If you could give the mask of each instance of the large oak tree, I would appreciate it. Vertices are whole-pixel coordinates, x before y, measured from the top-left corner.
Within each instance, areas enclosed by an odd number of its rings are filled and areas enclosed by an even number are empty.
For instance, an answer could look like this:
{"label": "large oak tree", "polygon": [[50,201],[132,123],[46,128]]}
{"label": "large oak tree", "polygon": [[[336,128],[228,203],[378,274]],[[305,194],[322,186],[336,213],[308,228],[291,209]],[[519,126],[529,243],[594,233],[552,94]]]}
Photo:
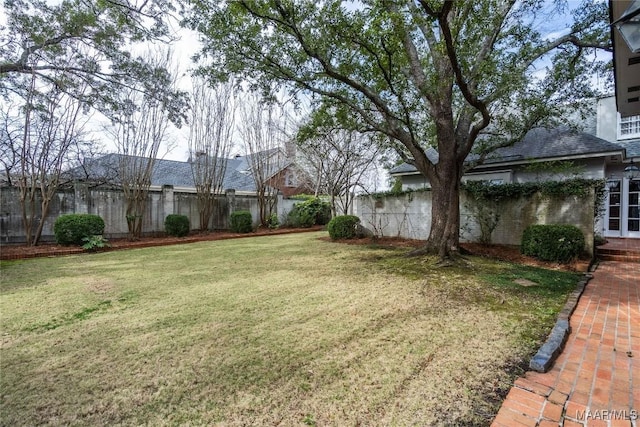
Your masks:
{"label": "large oak tree", "polygon": [[[341,111],[362,130],[383,133],[405,160],[413,164],[431,182],[433,203],[430,234],[425,249],[445,257],[459,250],[459,199],[460,183],[469,154],[475,152],[480,162],[492,149],[518,141],[531,127],[557,122],[561,108],[592,94],[589,77],[597,66],[593,50],[609,45],[608,13],[604,2],[586,1],[569,15],[566,2],[534,0],[487,0],[465,1],[415,0],[399,1],[234,1],[192,0],[192,14],[185,20],[188,25],[202,33],[211,76],[222,78],[228,73],[238,73],[258,86],[269,87],[275,83],[314,94],[319,105],[318,111]],[[541,23],[554,19],[563,14],[567,15],[569,30],[555,35],[543,34]],[[438,151],[438,162],[431,161],[426,154],[428,146]]]}

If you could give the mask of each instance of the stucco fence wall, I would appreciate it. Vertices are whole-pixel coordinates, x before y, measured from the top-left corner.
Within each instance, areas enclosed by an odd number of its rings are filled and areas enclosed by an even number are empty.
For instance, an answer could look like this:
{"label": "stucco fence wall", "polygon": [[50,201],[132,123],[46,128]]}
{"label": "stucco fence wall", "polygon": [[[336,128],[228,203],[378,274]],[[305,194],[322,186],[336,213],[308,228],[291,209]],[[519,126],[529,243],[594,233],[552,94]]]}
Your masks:
{"label": "stucco fence wall", "polygon": [[[498,206],[499,221],[491,236],[491,244],[520,245],[523,232],[530,224],[568,224],[577,226],[584,234],[586,243],[586,252],[593,256],[594,252],[595,193],[593,189],[588,197],[567,196],[563,197],[547,197],[538,193],[528,198],[520,198],[501,202]],[[361,196],[357,198],[355,214],[360,217],[363,226],[377,236],[398,237],[425,240],[429,237],[431,222],[431,191],[415,191],[396,196],[375,197],[371,196]],[[462,191],[460,204],[461,216],[461,227],[460,236],[462,241],[479,241],[480,227],[476,217],[469,209],[473,202]]]}
{"label": "stucco fence wall", "polygon": [[[49,214],[45,222],[41,241],[55,241],[53,226],[57,217],[63,214],[78,213],[98,214],[105,222],[105,237],[110,238],[123,237],[127,235],[126,208],[123,191],[118,189],[90,188],[82,184],[76,184],[73,189],[59,191],[52,200]],[[195,190],[177,190],[170,186],[159,188],[152,188],[148,195],[147,208],[143,222],[143,235],[160,235],[164,233],[164,220],[170,214],[180,214],[188,216],[192,230],[199,228],[199,215]],[[0,191],[0,243],[23,243],[25,239],[18,188],[13,187],[2,187]],[[213,216],[210,225],[212,230],[225,230],[229,228],[229,217],[232,212],[242,210],[250,211],[256,225],[258,218],[258,201],[255,195],[237,193],[233,190],[227,190],[224,195],[217,197]],[[281,221],[286,218],[295,201],[286,199],[279,195],[276,201],[276,211]],[[38,222],[40,215],[38,200],[35,216]]]}

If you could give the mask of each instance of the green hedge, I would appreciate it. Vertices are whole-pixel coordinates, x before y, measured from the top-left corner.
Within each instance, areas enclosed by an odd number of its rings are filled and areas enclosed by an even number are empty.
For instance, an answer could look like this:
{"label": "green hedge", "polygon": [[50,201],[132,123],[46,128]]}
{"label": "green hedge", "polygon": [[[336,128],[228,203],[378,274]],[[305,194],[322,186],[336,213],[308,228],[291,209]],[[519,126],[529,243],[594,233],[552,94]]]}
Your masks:
{"label": "green hedge", "polygon": [[241,233],[248,233],[253,231],[253,222],[251,214],[249,211],[235,211],[230,216],[230,226],[232,232]]}
{"label": "green hedge", "polygon": [[356,237],[357,233],[357,226],[361,220],[357,216],[349,215],[335,216],[328,224],[327,228],[330,236],[333,240],[342,239],[350,239]]}
{"label": "green hedge", "polygon": [[58,217],[54,224],[54,232],[57,243],[63,245],[83,245],[83,239],[93,236],[102,235],[104,232],[105,224],[103,220],[100,216],[91,214],[66,214]]}
{"label": "green hedge", "polygon": [[190,225],[188,217],[185,215],[171,214],[166,217],[164,225],[165,230],[166,234],[172,236],[181,237],[185,236],[189,233],[190,229]]}
{"label": "green hedge", "polygon": [[525,229],[522,237],[521,248],[521,252],[526,255],[535,257],[542,260],[566,263],[576,258],[584,251],[585,245],[585,239],[581,230],[574,226],[570,225],[531,225]]}
{"label": "green hedge", "polygon": [[323,201],[319,198],[314,197],[300,203],[296,203],[293,208],[289,213],[287,217],[287,224],[293,227],[300,227],[307,228],[316,225],[325,225],[331,220],[331,208],[329,203]]}

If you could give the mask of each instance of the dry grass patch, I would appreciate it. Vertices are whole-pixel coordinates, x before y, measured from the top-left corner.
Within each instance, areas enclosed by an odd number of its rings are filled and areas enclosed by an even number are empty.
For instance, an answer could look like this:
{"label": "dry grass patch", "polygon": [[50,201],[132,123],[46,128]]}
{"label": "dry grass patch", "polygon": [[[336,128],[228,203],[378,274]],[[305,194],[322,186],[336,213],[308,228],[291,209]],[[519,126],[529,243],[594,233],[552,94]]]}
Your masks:
{"label": "dry grass patch", "polygon": [[[515,368],[550,329],[554,315],[575,283],[575,276],[471,258],[466,268],[433,269],[429,260],[404,259],[400,250],[345,245],[317,240],[323,233],[305,234],[245,239],[16,262],[3,262],[0,310],[2,332],[0,424],[5,425],[217,424],[228,425],[484,425],[496,412],[501,394],[510,386]],[[540,285],[527,289],[513,282],[522,277]]]}

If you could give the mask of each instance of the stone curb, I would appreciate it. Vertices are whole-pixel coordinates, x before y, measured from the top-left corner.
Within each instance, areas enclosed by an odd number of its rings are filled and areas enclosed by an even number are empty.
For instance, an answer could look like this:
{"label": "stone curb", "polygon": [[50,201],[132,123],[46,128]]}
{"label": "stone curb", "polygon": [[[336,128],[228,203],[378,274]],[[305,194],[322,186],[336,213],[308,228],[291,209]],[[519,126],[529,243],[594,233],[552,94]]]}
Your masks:
{"label": "stone curb", "polygon": [[580,297],[589,281],[594,275],[586,273],[583,278],[579,281],[576,288],[569,297],[564,307],[559,315],[555,325],[546,341],[530,361],[529,368],[534,371],[544,373],[550,369],[563,348],[571,331],[569,320],[576,307]]}

